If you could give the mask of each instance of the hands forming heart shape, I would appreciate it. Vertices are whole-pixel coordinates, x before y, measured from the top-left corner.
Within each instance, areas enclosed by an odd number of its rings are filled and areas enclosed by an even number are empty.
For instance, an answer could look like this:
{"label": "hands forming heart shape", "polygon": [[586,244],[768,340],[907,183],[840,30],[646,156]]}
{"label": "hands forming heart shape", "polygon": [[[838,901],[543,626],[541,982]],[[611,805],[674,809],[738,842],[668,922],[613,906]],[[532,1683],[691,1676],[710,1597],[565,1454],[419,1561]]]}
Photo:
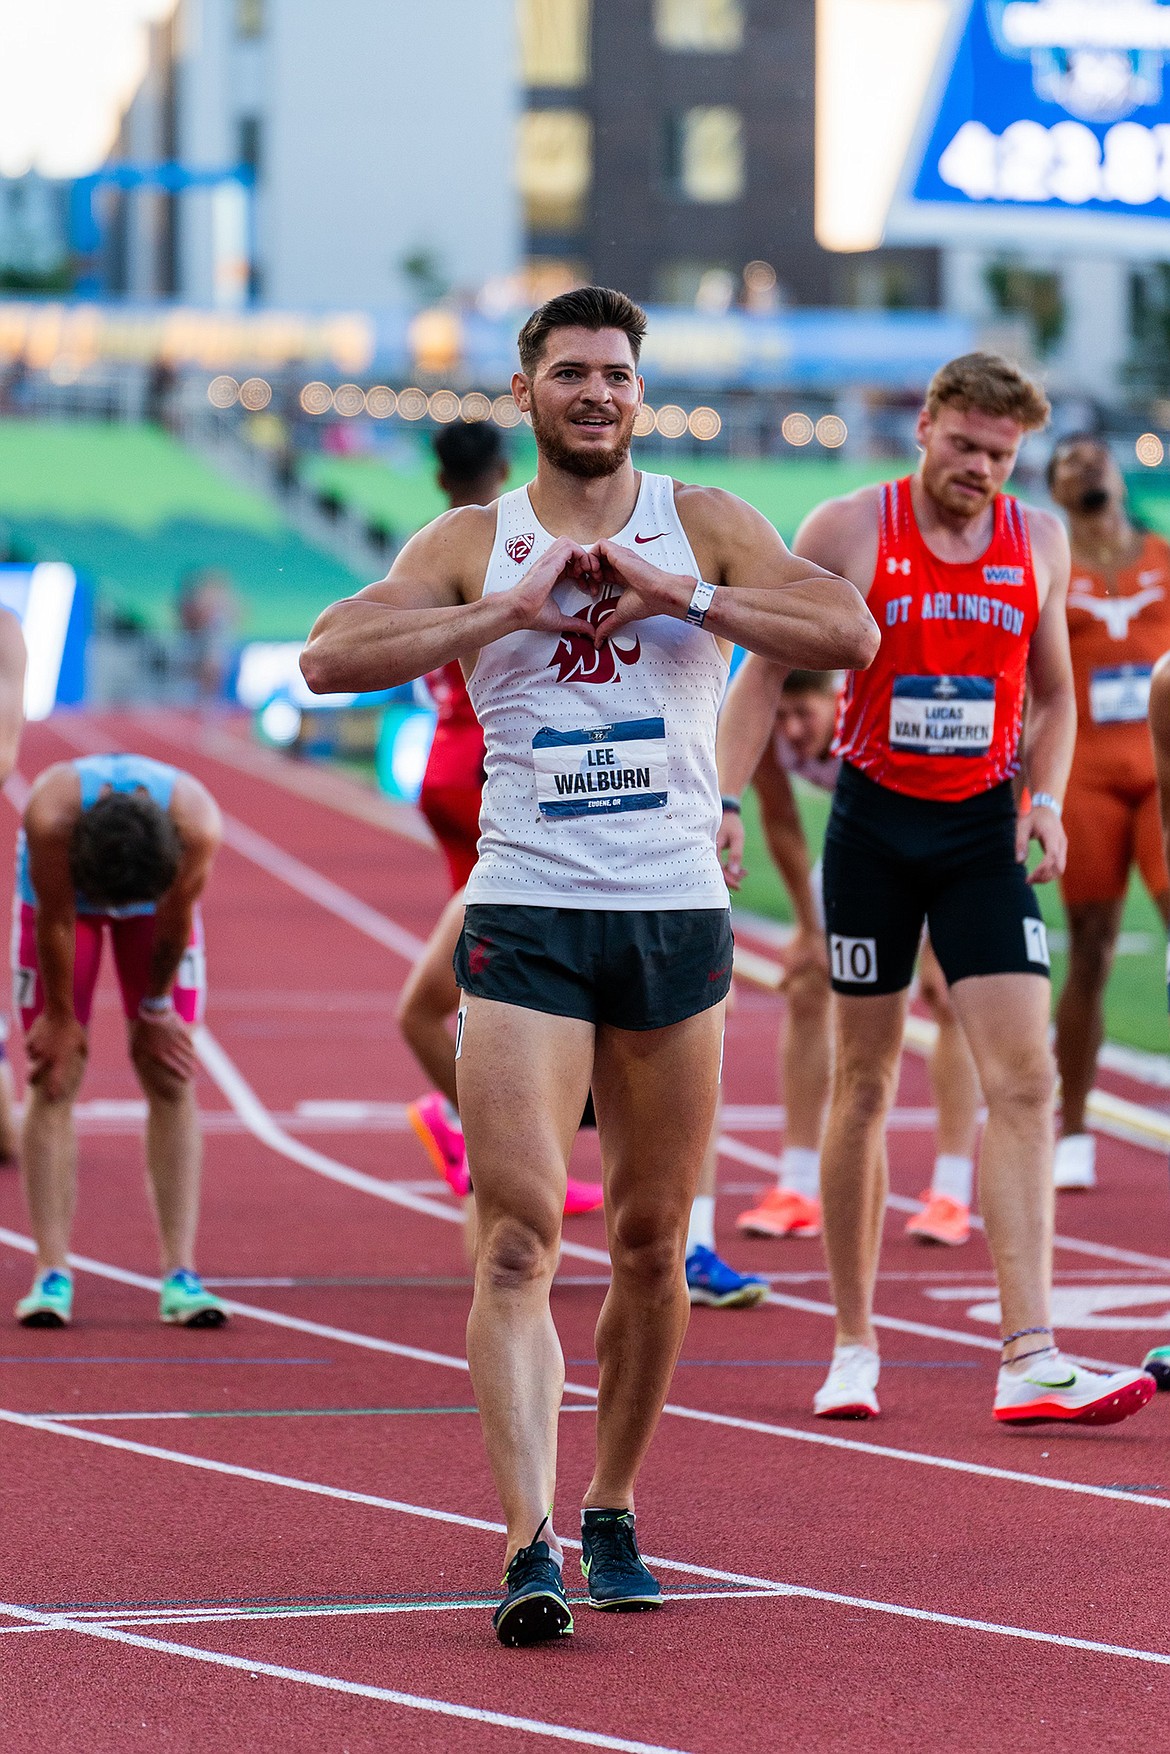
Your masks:
{"label": "hands forming heart shape", "polygon": [[[607,538],[588,549],[568,538],[558,538],[515,589],[529,602],[533,618],[528,624],[543,631],[570,632],[577,637],[586,637],[598,648],[613,638],[626,624],[669,610],[678,591],[672,589],[673,577],[622,545]],[[603,617],[566,617],[550,596],[559,583],[571,583],[597,601],[603,598],[612,601],[612,609]]]}

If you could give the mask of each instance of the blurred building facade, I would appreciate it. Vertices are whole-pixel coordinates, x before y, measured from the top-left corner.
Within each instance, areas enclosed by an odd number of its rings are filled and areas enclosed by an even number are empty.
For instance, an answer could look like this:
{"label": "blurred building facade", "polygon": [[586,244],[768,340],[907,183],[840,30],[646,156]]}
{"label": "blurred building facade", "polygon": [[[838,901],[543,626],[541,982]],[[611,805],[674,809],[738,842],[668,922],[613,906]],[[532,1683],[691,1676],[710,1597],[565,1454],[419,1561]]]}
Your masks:
{"label": "blurred building facade", "polygon": [[115,291],[232,306],[252,297],[291,307],[378,307],[430,299],[449,286],[473,286],[517,267],[521,225],[512,169],[517,97],[514,0],[330,0],[179,0],[173,17],[153,29],[148,73],[125,117],[113,158],[142,163],[176,161],[192,171],[243,170],[255,180],[252,193],[234,176],[210,188],[103,197],[118,209],[110,230],[107,280]]}
{"label": "blurred building facade", "polygon": [[[717,307],[733,298],[807,305],[933,306],[938,292],[937,252],[922,248],[868,251],[862,260],[821,249],[814,234],[815,8],[811,0],[518,0],[524,107],[520,122],[517,175],[523,201],[529,266],[549,278],[581,276],[620,286],[642,300]],[[746,289],[742,271],[757,266]]]}

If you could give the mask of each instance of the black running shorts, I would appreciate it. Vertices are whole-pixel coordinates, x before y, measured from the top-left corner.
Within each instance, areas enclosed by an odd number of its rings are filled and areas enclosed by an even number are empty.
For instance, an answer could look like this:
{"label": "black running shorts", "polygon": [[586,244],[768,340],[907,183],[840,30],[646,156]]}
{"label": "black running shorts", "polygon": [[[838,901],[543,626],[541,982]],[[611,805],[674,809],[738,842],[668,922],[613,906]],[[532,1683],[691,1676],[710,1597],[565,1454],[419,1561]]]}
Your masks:
{"label": "black running shorts", "polygon": [[464,929],[452,960],[456,978],[464,993],[541,1012],[639,1032],[670,1026],[720,1003],[730,989],[733,943],[729,909],[632,911],[475,904],[466,907]]}
{"label": "black running shorts", "polygon": [[1049,974],[1048,946],[1036,896],[1015,853],[1016,810],[1009,782],[962,802],[941,802],[893,792],[844,763],[835,790],[824,850],[823,886],[832,986],[839,993],[862,996],[898,993],[910,985],[924,925],[949,985],[974,976],[1010,973]]}

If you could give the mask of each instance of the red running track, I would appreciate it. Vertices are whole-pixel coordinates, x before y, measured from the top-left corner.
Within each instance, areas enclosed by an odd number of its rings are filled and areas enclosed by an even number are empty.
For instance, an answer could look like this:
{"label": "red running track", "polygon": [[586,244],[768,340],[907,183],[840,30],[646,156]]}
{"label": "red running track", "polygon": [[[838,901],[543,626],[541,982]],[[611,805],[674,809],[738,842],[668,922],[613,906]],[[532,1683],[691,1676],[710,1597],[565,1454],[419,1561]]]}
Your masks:
{"label": "red running track", "polygon": [[[1170,1646],[1159,1560],[1170,1524],[1166,1400],[1119,1428],[1003,1432],[989,1418],[996,1350],[994,1292],[981,1238],[959,1251],[929,1251],[902,1240],[903,1211],[891,1209],[879,1296],[886,1356],[880,1421],[827,1428],[808,1413],[831,1343],[820,1245],[737,1240],[732,1220],[763,1184],[778,1136],[772,1071],[778,1002],[743,991],[729,1026],[719,1241],[736,1264],[774,1274],[775,1302],[758,1312],[697,1312],[640,1493],[640,1533],[671,1594],[661,1615],[611,1618],[580,1611],[575,1638],[556,1649],[506,1653],[489,1630],[502,1546],[462,1353],[469,1290],[456,1211],[405,1128],[402,1110],[420,1082],[393,1029],[394,995],[445,894],[439,857],[384,825],[395,816],[344,779],[306,777],[188,720],[109,718],[32,727],[21,755],[24,777],[83,747],[129,747],[186,765],[212,788],[232,821],[206,905],[212,985],[200,1095],[208,1136],[201,1265],[245,1309],[224,1332],[179,1333],[157,1325],[137,1112],[111,978],[104,974],[82,1114],[77,1324],[64,1334],[6,1329],[0,1423],[7,1510],[0,1601],[5,1750],[394,1750],[506,1750],[554,1745],[748,1754],[777,1750],[1062,1750],[1170,1748]],[[1085,1356],[1132,1361],[1170,1321],[1166,1167],[1161,1154],[1103,1138],[1099,1193],[1061,1198],[1057,1288],[1068,1345]],[[563,1421],[559,1527],[567,1533],[591,1464],[592,1333],[606,1271],[600,1220],[573,1219],[554,1301],[573,1384]],[[931,1142],[921,1064],[907,1060],[891,1147],[897,1196],[910,1199],[928,1176]],[[0,1302],[9,1307],[29,1278],[25,1222],[15,1177],[0,1181]]]}

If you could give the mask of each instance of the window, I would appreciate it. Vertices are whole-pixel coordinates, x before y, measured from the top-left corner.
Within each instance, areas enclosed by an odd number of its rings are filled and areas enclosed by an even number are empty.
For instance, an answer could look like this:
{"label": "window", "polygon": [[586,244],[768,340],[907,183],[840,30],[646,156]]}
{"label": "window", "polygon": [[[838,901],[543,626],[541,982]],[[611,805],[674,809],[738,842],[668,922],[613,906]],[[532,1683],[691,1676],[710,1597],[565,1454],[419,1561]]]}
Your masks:
{"label": "window", "polygon": [[744,186],[744,156],[741,115],[729,106],[701,106],[667,116],[665,131],[665,170],[667,186],[675,195],[697,203],[727,203],[741,198]]}
{"label": "window", "polygon": [[655,34],[660,45],[667,49],[688,52],[736,52],[742,47],[744,19],[743,0],[655,0]]}
{"label": "window", "polygon": [[518,145],[517,182],[524,204],[527,227],[537,231],[572,231],[581,225],[592,177],[592,139],[590,119],[578,111],[557,109],[532,110],[521,116]]}
{"label": "window", "polygon": [[235,31],[238,38],[245,39],[255,39],[263,36],[265,27],[265,0],[235,0]]}
{"label": "window", "polygon": [[526,86],[570,88],[585,84],[589,74],[591,0],[517,0],[522,76]]}

